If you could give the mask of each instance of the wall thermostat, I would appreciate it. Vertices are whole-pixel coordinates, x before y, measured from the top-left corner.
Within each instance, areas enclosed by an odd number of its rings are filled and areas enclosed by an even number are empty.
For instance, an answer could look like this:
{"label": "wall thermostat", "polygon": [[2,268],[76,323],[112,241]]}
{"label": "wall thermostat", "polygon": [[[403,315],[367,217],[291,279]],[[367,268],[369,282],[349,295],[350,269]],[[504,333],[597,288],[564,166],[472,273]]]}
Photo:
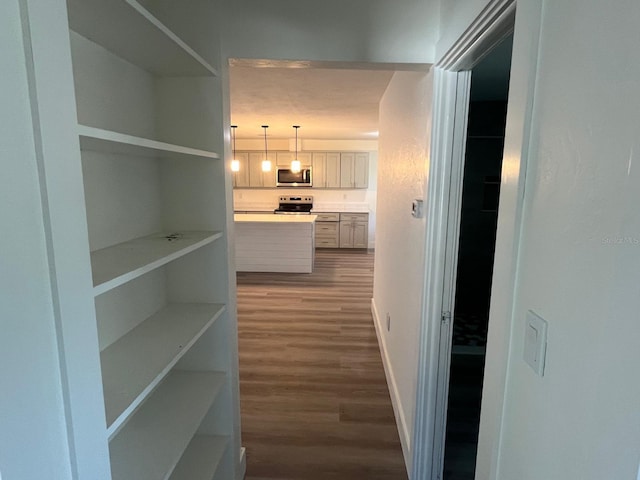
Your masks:
{"label": "wall thermostat", "polygon": [[411,213],[413,217],[418,218],[422,218],[423,216],[423,200],[421,199],[415,199],[412,203],[412,209]]}

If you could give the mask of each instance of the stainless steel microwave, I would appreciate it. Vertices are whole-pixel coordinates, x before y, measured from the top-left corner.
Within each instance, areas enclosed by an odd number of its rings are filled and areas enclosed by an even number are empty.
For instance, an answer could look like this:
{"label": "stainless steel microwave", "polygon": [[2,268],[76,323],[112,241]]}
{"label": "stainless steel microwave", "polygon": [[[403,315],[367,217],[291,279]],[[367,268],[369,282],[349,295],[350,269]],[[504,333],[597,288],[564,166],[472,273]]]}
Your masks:
{"label": "stainless steel microwave", "polygon": [[302,167],[299,172],[294,172],[289,168],[281,167],[277,167],[276,172],[276,187],[312,187],[312,171],[310,166]]}

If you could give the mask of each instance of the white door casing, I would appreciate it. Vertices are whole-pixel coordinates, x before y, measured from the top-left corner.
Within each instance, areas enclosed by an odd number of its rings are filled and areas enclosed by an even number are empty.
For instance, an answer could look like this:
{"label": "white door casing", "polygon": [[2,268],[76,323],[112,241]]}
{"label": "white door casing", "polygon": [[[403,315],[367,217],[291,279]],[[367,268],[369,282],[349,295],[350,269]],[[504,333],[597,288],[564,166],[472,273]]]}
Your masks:
{"label": "white door casing", "polygon": [[451,217],[449,209],[451,198],[457,198],[455,172],[464,164],[464,139],[456,129],[456,115],[460,116],[462,107],[456,96],[466,80],[457,73],[472,68],[487,52],[507,35],[514,31],[513,59],[511,72],[499,213],[493,277],[487,350],[476,473],[476,479],[499,479],[499,459],[503,409],[509,356],[510,336],[523,199],[525,171],[537,65],[532,59],[537,59],[542,3],[535,0],[519,0],[516,14],[516,0],[497,0],[490,2],[437,64],[434,71],[434,104],[430,169],[428,177],[425,271],[416,396],[416,408],[412,444],[413,459],[410,477],[414,480],[437,479],[442,472],[443,446],[449,364],[442,359],[447,357],[450,349],[450,323],[442,327],[442,314],[452,302],[455,271],[447,260],[457,248],[458,236],[449,230],[457,224]]}

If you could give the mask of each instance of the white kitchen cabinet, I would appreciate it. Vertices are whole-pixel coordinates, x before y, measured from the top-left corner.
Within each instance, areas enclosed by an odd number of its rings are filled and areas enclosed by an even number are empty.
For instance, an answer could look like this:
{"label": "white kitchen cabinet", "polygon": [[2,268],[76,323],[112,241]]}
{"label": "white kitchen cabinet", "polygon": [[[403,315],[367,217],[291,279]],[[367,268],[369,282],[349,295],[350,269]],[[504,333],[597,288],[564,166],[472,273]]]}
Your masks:
{"label": "white kitchen cabinet", "polygon": [[233,184],[234,188],[241,188],[250,186],[249,166],[249,154],[246,152],[236,152],[235,158],[239,163],[239,171],[233,173]]}
{"label": "white kitchen cabinet", "polygon": [[266,172],[262,170],[262,163],[265,159],[265,156],[264,152],[249,152],[249,187],[268,188],[272,188],[276,187],[275,173],[276,165],[275,160],[276,156],[272,153],[268,153],[266,159],[271,162],[271,169]]}
{"label": "white kitchen cabinet", "polygon": [[[293,160],[295,156],[295,152],[276,152],[276,165],[283,167],[290,167]],[[298,152],[298,159],[301,163],[302,168],[303,167],[312,165],[312,154],[309,152]]]}
{"label": "white kitchen cabinet", "polygon": [[368,161],[369,157],[368,153],[357,152],[353,153],[342,153],[340,157],[340,187],[356,189],[368,187]]}
{"label": "white kitchen cabinet", "polygon": [[326,164],[325,173],[326,185],[325,183],[326,188],[340,188],[340,153],[334,152],[327,152]]}
{"label": "white kitchen cabinet", "polygon": [[317,217],[315,231],[315,244],[316,248],[338,248],[340,243],[339,241],[340,235],[340,214],[329,212],[327,213],[316,213]]}
{"label": "white kitchen cabinet", "polygon": [[322,152],[312,152],[312,176],[313,188],[322,188],[326,187],[326,153]]}
{"label": "white kitchen cabinet", "polygon": [[[88,352],[82,341],[65,345],[64,357],[77,357],[75,349],[83,350],[85,365],[75,366],[90,372],[95,357],[102,385],[102,398],[87,390],[81,404],[69,403],[70,428],[96,419],[104,427],[84,435],[83,441],[92,446],[90,455],[108,458],[108,470],[91,471],[88,448],[73,446],[80,479],[114,479],[201,478],[187,473],[207,463],[206,479],[225,471],[225,478],[239,479],[242,474],[240,439],[235,308],[228,308],[233,296],[226,230],[231,212],[226,197],[232,178],[219,152],[223,151],[222,87],[217,77],[216,12],[214,3],[191,0],[171,2],[144,0],[67,0],[71,61],[61,52],[60,58],[73,73],[86,217],[89,250],[77,253],[76,262],[90,263],[93,281],[86,300],[94,303],[98,351]],[[98,419],[84,418],[97,404],[105,413]],[[84,223],[69,218],[67,229],[82,232]],[[55,211],[61,198],[51,197],[48,202]],[[75,370],[69,374],[68,385],[75,384]],[[65,329],[64,335],[74,337],[73,328]]]}
{"label": "white kitchen cabinet", "polygon": [[[369,154],[365,152],[299,152],[298,157],[302,167],[312,165],[312,174],[313,188],[324,188],[364,189],[368,188],[369,165]],[[241,171],[243,167],[244,155],[248,155],[248,180],[240,171],[235,177],[234,187],[239,188],[253,187],[258,188],[276,188],[275,172],[277,167],[289,167],[295,154],[288,151],[268,152],[268,158],[272,163],[272,170],[268,172],[262,172],[262,162],[264,158],[264,152],[253,151],[237,153],[237,157],[241,160]]]}
{"label": "white kitchen cabinet", "polygon": [[313,187],[318,188],[340,188],[340,153],[334,152],[313,152],[313,168],[312,172],[313,178]]}
{"label": "white kitchen cabinet", "polygon": [[368,213],[340,213],[340,248],[368,248]]}
{"label": "white kitchen cabinet", "polygon": [[368,248],[368,222],[356,222],[353,227],[353,239],[352,248]]}

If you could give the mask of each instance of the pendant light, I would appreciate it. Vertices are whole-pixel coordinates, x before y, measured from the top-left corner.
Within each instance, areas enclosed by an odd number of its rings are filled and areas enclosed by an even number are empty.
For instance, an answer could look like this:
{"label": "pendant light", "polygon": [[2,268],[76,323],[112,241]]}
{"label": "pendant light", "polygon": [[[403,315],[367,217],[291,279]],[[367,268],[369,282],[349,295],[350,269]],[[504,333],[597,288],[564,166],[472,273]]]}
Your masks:
{"label": "pendant light", "polygon": [[267,131],[268,125],[261,125],[264,130],[265,153],[265,156],[263,161],[262,162],[262,170],[263,172],[267,172],[271,171],[271,162],[268,158],[267,141]]}
{"label": "pendant light", "polygon": [[237,126],[235,125],[231,125],[232,133],[232,138],[233,148],[232,146],[233,153],[233,157],[231,161],[231,171],[234,172],[239,172],[240,170],[240,161],[237,159],[236,154],[236,130]]}
{"label": "pendant light", "polygon": [[295,130],[295,156],[291,163],[291,171],[295,173],[300,172],[301,168],[301,163],[298,159],[297,153],[298,147],[298,129],[301,127],[298,125],[294,125],[293,127]]}

